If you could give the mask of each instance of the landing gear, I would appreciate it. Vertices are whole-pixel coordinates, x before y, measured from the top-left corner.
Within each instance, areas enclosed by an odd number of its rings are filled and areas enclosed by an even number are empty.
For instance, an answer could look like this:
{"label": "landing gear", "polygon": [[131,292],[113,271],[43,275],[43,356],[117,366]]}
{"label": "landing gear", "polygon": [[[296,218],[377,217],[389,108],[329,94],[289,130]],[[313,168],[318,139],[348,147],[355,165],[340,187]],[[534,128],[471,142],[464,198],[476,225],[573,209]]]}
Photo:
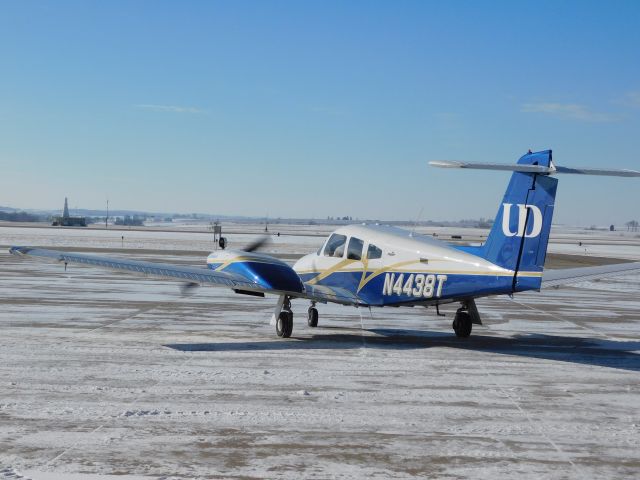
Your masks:
{"label": "landing gear", "polygon": [[308,310],[308,326],[311,327],[317,327],[318,323],[318,311],[315,307],[315,302],[312,302],[311,305]]}
{"label": "landing gear", "polygon": [[457,336],[461,338],[466,338],[470,336],[472,329],[472,324],[482,325],[482,321],[474,299],[473,298],[469,298],[461,301],[461,308],[458,309],[454,318],[452,326]]}
{"label": "landing gear", "polygon": [[276,324],[276,332],[279,337],[285,338],[289,338],[292,334],[293,322],[293,313],[289,310],[282,310],[279,315]]}
{"label": "landing gear", "polygon": [[457,312],[454,318],[452,325],[453,329],[458,337],[462,338],[466,338],[470,336],[472,329],[472,318],[470,314],[466,311],[461,308]]}
{"label": "landing gear", "polygon": [[290,297],[284,296],[278,306],[279,311],[278,316],[276,320],[276,332],[279,337],[284,338],[288,338],[291,336],[293,327],[293,314],[291,310],[291,306]]}

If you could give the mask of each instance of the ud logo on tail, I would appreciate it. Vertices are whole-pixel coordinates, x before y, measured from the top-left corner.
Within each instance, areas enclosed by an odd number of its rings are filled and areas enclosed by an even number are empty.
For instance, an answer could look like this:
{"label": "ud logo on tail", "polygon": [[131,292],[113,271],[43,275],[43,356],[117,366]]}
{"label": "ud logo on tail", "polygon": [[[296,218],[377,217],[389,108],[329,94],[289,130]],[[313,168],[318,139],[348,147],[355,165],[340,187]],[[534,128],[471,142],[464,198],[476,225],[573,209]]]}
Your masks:
{"label": "ud logo on tail", "polygon": [[[541,232],[543,219],[541,210],[536,205],[530,205],[518,204],[518,228],[516,232],[512,232],[510,227],[511,211],[513,204],[503,203],[503,209],[502,230],[506,237],[516,237],[534,238],[539,236]],[[525,226],[527,218],[527,210],[530,210],[533,217],[532,227],[530,232],[525,232]]]}

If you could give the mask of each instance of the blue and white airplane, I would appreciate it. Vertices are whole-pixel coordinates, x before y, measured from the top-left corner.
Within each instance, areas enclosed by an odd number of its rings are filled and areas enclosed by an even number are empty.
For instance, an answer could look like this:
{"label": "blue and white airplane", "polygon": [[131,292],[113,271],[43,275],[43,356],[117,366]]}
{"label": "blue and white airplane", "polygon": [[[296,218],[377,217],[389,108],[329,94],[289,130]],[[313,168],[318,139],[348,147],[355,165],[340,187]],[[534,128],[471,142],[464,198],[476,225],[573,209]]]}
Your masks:
{"label": "blue and white airplane", "polygon": [[460,303],[452,325],[457,337],[469,337],[473,324],[482,324],[475,298],[499,295],[508,295],[577,281],[640,271],[640,262],[605,266],[543,271],[552,221],[557,184],[554,174],[565,173],[638,177],[640,172],[629,170],[574,169],[554,165],[551,150],[525,154],[515,165],[453,162],[430,162],[435,166],[449,168],[466,168],[513,171],[513,173],[489,236],[483,246],[463,246],[448,244],[433,238],[396,228],[374,225],[351,225],[336,229],[317,252],[303,256],[292,267],[277,258],[254,251],[253,247],[246,250],[219,250],[207,257],[207,269],[71,253],[27,247],[11,247],[12,254],[54,259],[65,264],[76,263],[132,272],[156,277],[182,280],[188,285],[205,284],[229,288],[240,294],[263,296],[270,294],[279,296],[273,317],[278,337],[291,337],[293,326],[291,299],[308,299],[311,303],[308,312],[308,325],[315,328],[318,323],[317,303],[329,302],[362,307],[409,306],[436,306],[451,303]]}

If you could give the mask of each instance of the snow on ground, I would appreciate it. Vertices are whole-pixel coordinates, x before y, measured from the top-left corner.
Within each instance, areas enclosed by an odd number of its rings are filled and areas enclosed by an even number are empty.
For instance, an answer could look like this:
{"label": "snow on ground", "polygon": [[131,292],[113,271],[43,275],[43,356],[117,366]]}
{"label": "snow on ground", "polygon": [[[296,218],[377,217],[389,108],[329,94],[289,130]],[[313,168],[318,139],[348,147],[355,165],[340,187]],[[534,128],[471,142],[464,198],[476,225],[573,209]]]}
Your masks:
{"label": "snow on ground", "polygon": [[[640,368],[640,276],[632,275],[560,289],[478,301],[486,325],[475,328],[471,339],[458,339],[451,333],[453,306],[446,309],[447,317],[437,317],[433,309],[359,309],[321,304],[319,328],[306,327],[306,302],[294,300],[295,325],[292,339],[278,339],[268,321],[275,301],[204,287],[191,297],[182,297],[176,284],[74,265],[65,275],[62,266],[0,254],[0,479],[29,478],[35,480],[79,479],[290,478],[535,478],[637,478],[640,471],[640,394],[637,387]],[[141,232],[142,249],[175,245],[182,249],[189,240],[176,235]],[[74,234],[63,233],[55,242],[82,244]],[[146,253],[145,260],[174,261],[177,257]],[[299,246],[319,240],[287,238]],[[46,241],[49,229],[43,229],[39,245]],[[99,235],[86,241],[103,242]]]}
{"label": "snow on ground", "polygon": [[[8,227],[0,225],[0,246],[33,246],[62,248],[67,247],[118,249],[124,248],[129,249],[171,250],[201,252],[212,252],[215,248],[212,233],[204,233],[187,230],[165,231],[156,231],[151,229],[135,230],[54,228],[46,227],[37,228],[31,227]],[[270,243],[265,246],[264,252],[290,253],[302,255],[316,251],[324,242],[324,231],[307,235],[304,229],[286,227],[286,233],[278,237],[276,229],[269,234]],[[245,233],[236,225],[232,231],[240,233],[223,233],[229,242],[229,248],[242,248],[265,234],[253,227]]]}
{"label": "snow on ground", "polygon": [[607,257],[613,256],[617,258],[640,261],[640,239],[637,244],[626,245],[614,244],[585,244],[581,245],[577,242],[565,243],[551,243],[548,251],[552,253]]}

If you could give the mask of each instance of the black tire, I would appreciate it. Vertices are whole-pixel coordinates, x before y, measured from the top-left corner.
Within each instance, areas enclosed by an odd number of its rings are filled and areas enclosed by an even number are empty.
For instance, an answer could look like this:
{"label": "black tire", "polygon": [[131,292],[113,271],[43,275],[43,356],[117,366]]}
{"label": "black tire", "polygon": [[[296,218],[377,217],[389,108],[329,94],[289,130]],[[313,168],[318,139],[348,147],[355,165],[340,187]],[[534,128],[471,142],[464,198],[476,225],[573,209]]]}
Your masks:
{"label": "black tire", "polygon": [[286,312],[282,311],[281,311],[276,321],[276,332],[279,337],[283,337],[286,321]]}
{"label": "black tire", "polygon": [[285,331],[284,338],[288,338],[291,336],[293,328],[293,313],[289,310],[290,311],[286,311],[287,315],[287,321]]}
{"label": "black tire", "polygon": [[311,327],[317,327],[318,323],[318,311],[315,307],[310,307],[308,310],[308,326]]}
{"label": "black tire", "polygon": [[292,334],[293,322],[293,315],[291,311],[284,310],[280,312],[280,313],[276,322],[276,332],[279,337],[285,338],[289,338]]}
{"label": "black tire", "polygon": [[458,311],[455,317],[452,325],[454,330],[456,334],[459,338],[467,338],[470,336],[472,329],[472,321],[471,317],[467,312],[463,311]]}

